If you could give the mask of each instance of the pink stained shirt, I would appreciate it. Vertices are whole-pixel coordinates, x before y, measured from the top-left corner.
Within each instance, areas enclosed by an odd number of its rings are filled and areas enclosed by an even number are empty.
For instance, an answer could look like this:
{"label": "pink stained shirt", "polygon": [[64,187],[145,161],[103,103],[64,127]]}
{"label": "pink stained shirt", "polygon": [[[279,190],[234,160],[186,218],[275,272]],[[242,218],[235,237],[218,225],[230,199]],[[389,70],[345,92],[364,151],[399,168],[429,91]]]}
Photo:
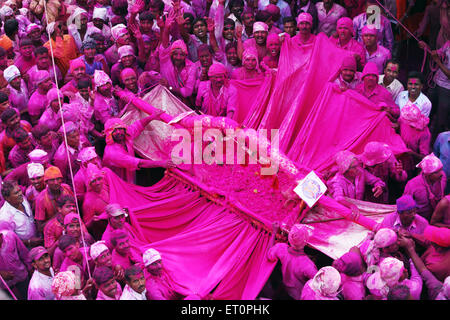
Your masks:
{"label": "pink stained shirt", "polygon": [[78,156],[79,152],[82,148],[81,145],[76,149],[69,146],[66,148],[65,142],[62,142],[54,155],[53,164],[59,168],[63,176],[66,183],[71,183],[72,179],[68,159],[68,154],[69,156],[73,174],[74,176],[79,169],[79,161],[77,161]]}
{"label": "pink stained shirt", "polygon": [[243,67],[238,67],[232,71],[231,78],[231,79],[240,80],[245,80],[252,79],[263,78],[264,76],[264,74],[263,73],[259,71],[252,77],[248,76],[248,75],[245,68]]}
{"label": "pink stained shirt", "polygon": [[417,176],[410,180],[409,180],[404,189],[404,193],[412,196],[416,202],[417,206],[417,213],[429,221],[437,204],[444,196],[444,191],[446,184],[446,177],[444,173],[440,180],[431,185],[427,183],[423,174],[422,173]]}
{"label": "pink stained shirt", "polygon": [[47,98],[46,94],[41,94],[37,89],[31,96],[29,100],[28,109],[28,111],[31,116],[35,116],[40,117],[43,113],[48,105]]}
{"label": "pink stained shirt", "polygon": [[94,216],[99,216],[105,211],[105,207],[109,204],[109,194],[108,190],[104,187],[99,194],[95,192],[91,191],[87,191],[84,195],[83,206],[82,205],[83,211],[83,220],[87,226],[90,223]]}
{"label": "pink stained shirt", "polygon": [[[59,272],[69,271],[73,272],[80,277],[81,285],[83,286],[88,278],[88,264],[91,265],[92,263],[92,259],[89,253],[89,247],[80,247],[80,251],[82,256],[81,264],[74,261],[67,257],[65,257],[60,267]],[[89,260],[86,263],[86,257]]]}
{"label": "pink stained shirt", "polygon": [[383,74],[385,63],[392,58],[390,51],[384,47],[378,44],[377,49],[374,53],[370,54],[365,48],[365,58],[366,62],[372,62],[376,64],[378,69],[378,74]]}
{"label": "pink stained shirt", "polygon": [[53,131],[57,132],[61,126],[62,123],[60,111],[59,110],[55,113],[52,108],[48,106],[42,114],[38,122],[39,125],[44,124],[52,131]]}
{"label": "pink stained shirt", "polygon": [[296,300],[300,300],[305,283],[310,279],[312,279],[317,272],[317,268],[310,258],[305,254],[298,253],[289,248],[289,245],[285,243],[277,243],[268,251],[268,259],[272,261],[279,259],[281,263],[282,267],[283,283],[289,295]]}
{"label": "pink stained shirt", "polygon": [[150,300],[175,300],[179,298],[178,295],[170,285],[170,280],[169,280],[165,270],[162,271],[162,275],[159,277],[152,276],[147,270],[144,270],[144,274],[146,279],[147,299]]}
{"label": "pink stained shirt", "polygon": [[161,76],[167,80],[170,86],[178,89],[183,97],[186,98],[192,95],[195,87],[196,77],[196,72],[193,71],[195,65],[193,62],[186,58],[185,67],[179,72],[172,63],[170,55],[170,46],[167,48],[165,48],[161,45],[159,48],[160,72]]}
{"label": "pink stained shirt", "polygon": [[9,99],[11,106],[12,107],[18,109],[21,114],[27,111],[28,109],[29,96],[28,89],[24,81],[25,80],[21,80],[21,87],[19,92],[10,85],[6,86],[8,87],[10,91],[9,95]]}
{"label": "pink stained shirt", "polygon": [[374,176],[366,170],[360,168],[360,172],[356,178],[354,183],[347,179],[339,172],[328,182],[329,190],[333,198],[343,197],[347,197],[352,199],[363,200],[364,198],[364,193],[366,185],[369,185],[374,187],[379,186],[386,187],[385,183],[379,178]]}
{"label": "pink stained shirt", "polygon": [[22,75],[26,74],[30,68],[34,66],[36,64],[36,60],[33,54],[32,58],[30,60],[26,60],[23,56],[19,54],[20,55],[16,57],[14,63],[14,65],[16,65]]}
{"label": "pink stained shirt", "polygon": [[342,46],[339,41],[339,38],[329,37],[330,41],[336,45],[336,47],[343,49],[350,52],[354,54],[358,54],[361,58],[360,62],[363,67],[366,63],[366,56],[364,46],[360,43],[354,39],[352,37],[348,43]]}
{"label": "pink stained shirt", "polygon": [[365,288],[363,280],[363,275],[352,277],[346,275],[342,273],[341,272],[342,290],[342,295],[345,301],[346,300],[363,300],[365,296]]}
{"label": "pink stained shirt", "polygon": [[134,183],[135,179],[135,171],[137,170],[140,159],[135,157],[134,154],[133,140],[139,136],[144,129],[142,123],[144,119],[133,122],[134,123],[127,127],[126,149],[120,144],[114,142],[114,143],[106,145],[104,152],[103,161],[104,166],[108,167],[121,178],[127,182]]}
{"label": "pink stained shirt", "polygon": [[[3,235],[3,242],[0,247],[0,270],[5,271],[12,271],[14,275],[13,279],[9,280],[5,280],[6,284],[10,287],[14,286],[18,283],[23,281],[27,279],[28,273],[31,269],[31,261],[28,254],[28,250],[18,236],[12,231],[8,230],[0,231]],[[0,282],[0,289],[6,289],[2,282]]]}
{"label": "pink stained shirt", "polygon": [[401,223],[400,219],[397,212],[393,212],[393,213],[386,215],[380,225],[380,228],[389,228],[395,230],[393,231],[405,230],[413,234],[419,234],[419,235],[423,234],[425,229],[429,225],[427,220],[420,215],[416,214],[414,219],[410,226],[405,228]]}
{"label": "pink stained shirt", "polygon": [[108,119],[117,115],[119,111],[117,102],[114,97],[109,98],[99,94],[100,93],[95,93],[94,106],[94,119],[104,124]]}
{"label": "pink stained shirt", "polygon": [[120,265],[125,270],[127,269],[136,263],[138,262],[131,257],[131,253],[126,256],[123,256],[117,253],[118,252],[114,249],[112,252],[111,259],[112,257],[112,264],[113,266]]}
{"label": "pink stained shirt", "polygon": [[[47,221],[54,217],[57,212],[56,201],[53,197],[48,190],[48,186],[37,196],[35,204],[35,220],[43,221]],[[61,185],[62,190],[60,196],[61,197],[67,195],[74,196],[73,192],[69,186],[63,183]]]}
{"label": "pink stained shirt", "polygon": [[400,115],[400,108],[395,103],[390,92],[385,88],[381,85],[377,84],[375,88],[372,92],[368,93],[364,90],[364,84],[362,81],[356,88],[355,90],[378,106],[380,104],[385,104],[389,106],[392,114],[397,119]]}
{"label": "pink stained shirt", "polygon": [[198,90],[196,101],[196,105],[201,107],[201,111],[206,114],[214,116],[219,116],[226,117],[229,112],[236,110],[237,98],[237,91],[235,87],[230,84],[227,86],[222,86],[217,96],[214,96],[211,87],[211,81],[201,81]]}
{"label": "pink stained shirt", "polygon": [[256,49],[258,53],[258,61],[262,61],[262,60],[265,56],[269,54],[269,50],[267,49],[266,45],[262,46],[256,44],[256,40],[253,38],[246,40],[243,44],[243,48],[244,50],[248,48],[252,47]]}
{"label": "pink stained shirt", "polygon": [[[108,224],[102,236],[101,240],[104,240],[107,247],[111,250],[113,250],[113,248],[110,239],[111,241],[111,237],[112,233],[117,229],[114,229]],[[126,222],[125,221],[123,228],[119,230],[121,230],[128,234],[128,235],[131,239],[133,236],[132,231],[131,233],[132,228],[130,224]]]}
{"label": "pink stained shirt", "polygon": [[318,17],[319,22],[318,27],[318,33],[321,32],[325,33],[328,36],[332,35],[336,30],[337,22],[341,17],[347,16],[347,12],[345,8],[340,5],[336,3],[333,3],[331,9],[327,12],[322,1],[315,4],[316,6]]}

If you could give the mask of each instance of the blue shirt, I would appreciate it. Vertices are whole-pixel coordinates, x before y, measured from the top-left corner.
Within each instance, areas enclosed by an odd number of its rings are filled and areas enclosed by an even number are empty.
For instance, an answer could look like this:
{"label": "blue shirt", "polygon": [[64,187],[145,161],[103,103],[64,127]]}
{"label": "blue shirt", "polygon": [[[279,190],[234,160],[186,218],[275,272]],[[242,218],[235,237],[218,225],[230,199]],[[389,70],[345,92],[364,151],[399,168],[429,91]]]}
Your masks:
{"label": "blue shirt", "polygon": [[443,164],[443,169],[447,177],[450,177],[450,131],[446,131],[439,134],[434,144],[433,149],[434,154],[440,159]]}

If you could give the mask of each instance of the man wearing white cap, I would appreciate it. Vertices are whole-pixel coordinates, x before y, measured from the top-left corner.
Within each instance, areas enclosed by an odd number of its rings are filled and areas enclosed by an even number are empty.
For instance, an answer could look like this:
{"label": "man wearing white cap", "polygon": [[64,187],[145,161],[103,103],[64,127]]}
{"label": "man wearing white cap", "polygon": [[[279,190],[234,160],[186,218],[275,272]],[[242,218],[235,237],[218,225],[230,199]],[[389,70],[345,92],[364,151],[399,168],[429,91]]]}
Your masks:
{"label": "man wearing white cap", "polygon": [[147,300],[175,300],[182,298],[174,290],[170,284],[169,278],[164,268],[163,267],[161,255],[158,251],[152,248],[148,248],[143,255],[143,260],[145,268],[144,272],[146,276]]}
{"label": "man wearing white cap", "polygon": [[28,300],[55,300],[55,297],[51,287],[54,275],[55,275],[53,268],[51,266],[51,258],[47,250],[43,246],[39,246],[31,249],[29,253],[31,264],[35,269],[31,278],[28,288]]}
{"label": "man wearing white cap", "polygon": [[117,24],[111,28],[111,38],[115,43],[109,48],[104,52],[104,54],[109,65],[113,65],[118,62],[120,58],[118,53],[118,49],[122,46],[130,44],[130,35],[125,25],[123,24]]}
{"label": "man wearing white cap", "polygon": [[11,107],[18,109],[21,114],[27,111],[29,98],[27,86],[21,76],[21,72],[19,70],[14,64],[4,70],[3,75],[8,84],[7,88],[9,89],[9,99]]}
{"label": "man wearing white cap", "polygon": [[111,78],[113,85],[117,85],[121,84],[120,75],[121,71],[126,68],[132,68],[136,73],[138,77],[143,71],[138,65],[137,62],[135,51],[133,47],[129,45],[124,45],[126,46],[121,46],[118,50],[119,57],[119,61],[111,67]]}
{"label": "man wearing white cap", "polygon": [[295,43],[300,46],[314,43],[316,37],[312,32],[313,19],[310,13],[303,12],[298,15],[297,20],[297,24],[299,31],[296,36],[290,39]]}
{"label": "man wearing white cap", "polygon": [[248,39],[241,45],[242,41],[240,37],[238,37],[238,44],[237,48],[238,50],[238,54],[242,59],[242,54],[247,48],[252,47],[256,48],[258,55],[258,60],[261,61],[268,54],[268,50],[266,44],[269,28],[267,24],[263,22],[258,21],[253,24],[253,38]]}
{"label": "man wearing white cap", "polygon": [[88,28],[95,27],[99,29],[105,37],[106,39],[110,39],[111,37],[111,29],[107,24],[108,19],[107,14],[108,16],[107,8],[103,7],[95,7],[93,11],[92,21],[87,24]]}
{"label": "man wearing white cap", "polygon": [[34,210],[35,200],[36,198],[41,191],[45,189],[44,174],[44,170],[45,172],[44,166],[40,163],[27,163],[27,171],[28,175],[31,185],[26,189],[25,194],[26,198],[30,203]]}

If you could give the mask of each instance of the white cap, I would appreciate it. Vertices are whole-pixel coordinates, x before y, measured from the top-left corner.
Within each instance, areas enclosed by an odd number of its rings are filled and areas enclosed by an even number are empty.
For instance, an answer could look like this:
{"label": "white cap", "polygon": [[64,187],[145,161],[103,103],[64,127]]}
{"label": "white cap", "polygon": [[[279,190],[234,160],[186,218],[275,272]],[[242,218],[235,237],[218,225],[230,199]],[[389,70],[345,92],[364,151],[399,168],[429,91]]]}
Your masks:
{"label": "white cap", "polygon": [[44,175],[44,170],[45,172],[43,165],[39,163],[29,163],[27,166],[27,170],[28,176],[30,179],[38,177],[43,177]]}
{"label": "white cap", "polygon": [[19,69],[14,65],[11,65],[4,70],[3,75],[6,81],[9,82],[10,82],[22,74],[20,73]]}
{"label": "white cap", "polygon": [[107,250],[109,250],[107,246],[105,241],[98,241],[91,245],[90,250],[90,255],[93,260],[94,260]]}
{"label": "white cap", "polygon": [[149,248],[144,252],[143,257],[144,266],[146,267],[151,264],[161,259],[161,257],[160,253],[156,250],[152,248]]}

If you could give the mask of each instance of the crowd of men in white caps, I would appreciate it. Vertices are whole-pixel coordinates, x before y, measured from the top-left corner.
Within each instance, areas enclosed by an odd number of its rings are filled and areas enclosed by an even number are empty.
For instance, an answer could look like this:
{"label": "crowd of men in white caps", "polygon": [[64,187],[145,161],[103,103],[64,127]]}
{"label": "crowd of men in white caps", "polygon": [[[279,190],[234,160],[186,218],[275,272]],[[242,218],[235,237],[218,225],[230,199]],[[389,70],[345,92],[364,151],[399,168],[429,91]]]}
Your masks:
{"label": "crowd of men in white caps", "polygon": [[[320,300],[401,300],[414,299],[447,300],[450,296],[450,257],[449,253],[450,203],[449,191],[450,161],[449,101],[450,81],[449,1],[339,0],[175,0],[170,4],[161,0],[69,0],[63,1],[9,0],[0,2],[0,102],[1,122],[0,145],[1,200],[0,217],[0,287],[6,299],[53,300],[166,300],[187,298],[174,290],[163,264],[164,259],[158,251],[151,248],[138,257],[129,249],[132,230],[126,209],[110,201],[106,173],[113,172],[126,181],[136,184],[136,173],[145,168],[169,168],[175,166],[171,161],[157,162],[135,157],[132,142],[150,121],[158,119],[159,114],[153,114],[127,127],[118,116],[126,104],[115,95],[118,88],[141,97],[158,85],[164,86],[188,106],[214,116],[233,117],[236,107],[236,89],[227,79],[247,80],[264,77],[277,71],[282,41],[294,41],[299,45],[313,43],[317,34],[324,33],[336,46],[353,53],[353,57],[345,60],[334,82],[342,91],[355,90],[380,106],[411,151],[397,158],[383,142],[369,142],[360,156],[345,150],[336,155],[336,166],[326,177],[330,195],[356,213],[358,209],[345,198],[397,205],[397,212],[388,215],[368,240],[322,268],[305,248],[311,231],[305,224],[293,225],[287,243],[272,240],[267,259],[281,262],[281,280],[259,297],[273,299]],[[415,60],[404,48],[428,51],[429,66],[421,73]],[[398,19],[421,40],[416,42],[394,19]],[[367,23],[375,12],[382,12],[377,26]],[[274,236],[280,226],[275,222]]]}

